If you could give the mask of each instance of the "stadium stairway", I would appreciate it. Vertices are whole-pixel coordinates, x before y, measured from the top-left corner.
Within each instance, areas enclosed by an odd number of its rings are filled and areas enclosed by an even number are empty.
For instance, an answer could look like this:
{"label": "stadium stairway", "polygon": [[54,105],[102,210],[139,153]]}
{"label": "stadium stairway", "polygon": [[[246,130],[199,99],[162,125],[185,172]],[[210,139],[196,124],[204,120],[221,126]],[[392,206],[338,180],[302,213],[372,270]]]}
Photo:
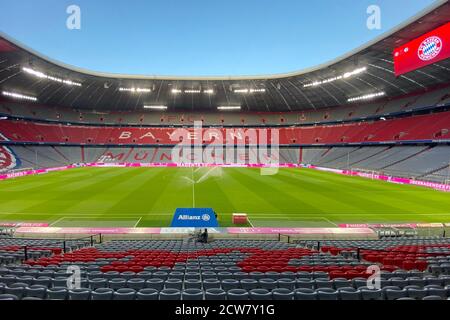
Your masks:
{"label": "stadium stairway", "polygon": [[[184,242],[180,240],[169,240],[112,241],[90,247],[83,247],[85,243],[72,243],[68,253],[61,252],[60,242],[55,242],[53,246],[46,242],[44,248],[35,242],[28,242],[45,253],[22,262],[3,261],[0,270],[0,299],[11,300],[23,299],[94,300],[251,300],[345,300],[449,299],[450,295],[450,239],[427,238],[423,239],[364,241],[322,241],[318,251],[317,242],[307,241],[291,244],[273,241],[233,240],[219,240],[206,244]],[[379,290],[369,287],[367,268],[375,264],[381,268]],[[76,265],[80,271],[80,287],[71,289],[67,284],[68,276],[67,269]],[[8,243],[1,243],[2,250],[14,252],[26,239],[8,239]]]}

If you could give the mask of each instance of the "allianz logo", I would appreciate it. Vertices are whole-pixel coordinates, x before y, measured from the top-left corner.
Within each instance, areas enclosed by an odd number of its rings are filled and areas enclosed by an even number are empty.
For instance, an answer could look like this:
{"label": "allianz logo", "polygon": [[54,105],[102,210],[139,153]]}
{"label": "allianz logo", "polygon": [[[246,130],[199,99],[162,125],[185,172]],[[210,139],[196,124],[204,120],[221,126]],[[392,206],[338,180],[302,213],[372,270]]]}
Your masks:
{"label": "allianz logo", "polygon": [[178,220],[201,220],[201,217],[199,216],[182,215],[181,215],[178,218]]}
{"label": "allianz logo", "polygon": [[180,215],[178,218],[178,220],[198,220],[209,221],[210,219],[210,215],[206,214],[205,214],[201,216],[185,215]]}

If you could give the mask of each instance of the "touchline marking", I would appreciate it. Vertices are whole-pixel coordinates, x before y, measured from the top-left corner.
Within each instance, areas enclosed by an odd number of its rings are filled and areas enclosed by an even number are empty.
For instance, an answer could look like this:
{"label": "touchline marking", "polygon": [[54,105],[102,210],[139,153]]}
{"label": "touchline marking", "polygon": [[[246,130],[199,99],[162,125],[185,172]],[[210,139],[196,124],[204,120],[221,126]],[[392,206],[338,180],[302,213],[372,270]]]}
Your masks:
{"label": "touchline marking", "polygon": [[65,217],[62,217],[56,220],[50,224],[48,225],[51,227],[55,225],[65,219]]}
{"label": "touchline marking", "polygon": [[338,224],[335,223],[325,217],[319,217],[322,219],[335,226],[338,227]]}
{"label": "touchline marking", "polygon": [[[117,214],[119,213],[104,213],[92,214],[74,213],[72,214],[68,213],[70,214],[65,214],[64,218],[69,218],[67,217],[74,218],[96,217],[103,218],[113,217],[116,218],[128,218],[137,219],[143,216],[129,216],[122,214],[124,213]],[[18,212],[14,213],[6,212],[0,212],[0,216],[3,215],[50,215],[53,213],[28,213]],[[173,213],[149,213],[145,216],[169,216],[173,215]]]}
{"label": "touchline marking", "polygon": [[[416,213],[326,213],[327,216],[333,215],[334,216],[352,216],[359,215],[357,216],[375,215],[379,216],[380,215],[410,215],[429,216],[429,215],[433,216],[440,215],[445,216],[450,215],[450,213],[426,213],[422,214]],[[317,213],[291,213],[269,212],[266,213],[262,212],[257,212],[253,213],[247,212],[247,214],[251,214],[254,217],[264,217],[267,215],[274,215],[295,216],[312,215],[317,216]],[[231,213],[221,213],[224,214],[233,214]]]}
{"label": "touchline marking", "polygon": [[330,220],[326,218],[321,216],[311,217],[297,216],[293,217],[289,217],[269,216],[253,216],[251,217],[256,219],[254,220],[270,220],[274,219],[281,220],[290,220],[293,222],[308,222],[306,221],[315,222],[320,222],[320,220],[324,221],[337,227],[338,225]]}
{"label": "touchline marking", "polygon": [[140,217],[134,226],[135,229],[139,224],[141,221],[143,217]]}

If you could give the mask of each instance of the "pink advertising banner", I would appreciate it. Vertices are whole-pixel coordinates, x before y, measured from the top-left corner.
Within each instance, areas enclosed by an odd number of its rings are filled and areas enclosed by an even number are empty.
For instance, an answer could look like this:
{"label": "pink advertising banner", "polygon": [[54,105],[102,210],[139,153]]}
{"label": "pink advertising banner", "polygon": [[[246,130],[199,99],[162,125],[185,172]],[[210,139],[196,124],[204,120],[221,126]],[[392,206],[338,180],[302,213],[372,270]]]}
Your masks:
{"label": "pink advertising banner", "polygon": [[47,227],[50,225],[47,223],[34,223],[16,222],[0,222],[0,227],[8,227],[12,228],[23,227]]}
{"label": "pink advertising banner", "polygon": [[374,233],[374,231],[368,228],[356,228],[352,229],[336,228],[227,228],[227,232],[230,234],[359,234],[370,235]]}
{"label": "pink advertising banner", "polygon": [[440,228],[444,227],[444,224],[440,223],[405,223],[403,224],[339,224],[340,229],[341,228],[387,228],[391,227],[398,228]]}
{"label": "pink advertising banner", "polygon": [[[29,234],[106,234],[104,235],[113,234],[189,234],[195,231],[195,229],[187,228],[69,228],[47,227],[24,227],[26,226],[17,228],[16,233]],[[319,235],[330,234],[347,234],[370,235],[374,234],[374,231],[368,228],[221,228],[223,229],[215,228],[212,233],[245,234],[314,234]]]}
{"label": "pink advertising banner", "polygon": [[389,176],[376,174],[372,174],[363,172],[346,170],[332,169],[310,165],[305,167],[312,169],[346,175],[351,176],[355,176],[372,179],[385,181],[387,182],[401,184],[412,185],[424,187],[434,189],[439,191],[450,192],[450,185],[432,182],[416,180],[405,178]]}
{"label": "pink advertising banner", "polygon": [[75,228],[41,227],[21,227],[16,230],[16,233],[24,233],[47,234],[108,234],[160,234],[160,228]]}
{"label": "pink advertising banner", "polygon": [[60,167],[43,169],[31,170],[24,171],[11,173],[1,174],[0,175],[0,180],[3,180],[10,179],[32,175],[43,174],[51,172],[61,171],[78,167],[80,166],[73,165],[69,165],[69,166]]}

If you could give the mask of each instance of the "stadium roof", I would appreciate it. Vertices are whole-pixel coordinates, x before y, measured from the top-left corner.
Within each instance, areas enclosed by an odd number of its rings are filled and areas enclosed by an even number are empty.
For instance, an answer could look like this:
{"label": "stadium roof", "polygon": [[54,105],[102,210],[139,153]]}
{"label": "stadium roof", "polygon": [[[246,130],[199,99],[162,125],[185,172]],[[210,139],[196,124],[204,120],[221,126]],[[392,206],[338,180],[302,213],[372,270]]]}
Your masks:
{"label": "stadium roof", "polygon": [[[450,20],[450,4],[445,0],[440,0],[401,25],[369,43],[325,64],[292,73],[256,76],[200,77],[148,76],[103,73],[86,70],[67,65],[44,56],[10,38],[6,34],[0,33],[0,90],[36,97],[40,104],[104,111],[142,110],[144,106],[167,106],[172,111],[216,111],[219,106],[241,106],[242,111],[263,112],[299,111],[348,104],[348,99],[378,92],[384,92],[388,98],[427,89],[445,83],[450,83],[450,58],[399,77],[394,76],[392,51],[397,47],[417,37],[442,25]],[[330,80],[350,72],[355,72],[351,76],[328,82]],[[319,85],[310,85],[319,81],[326,82]]]}

